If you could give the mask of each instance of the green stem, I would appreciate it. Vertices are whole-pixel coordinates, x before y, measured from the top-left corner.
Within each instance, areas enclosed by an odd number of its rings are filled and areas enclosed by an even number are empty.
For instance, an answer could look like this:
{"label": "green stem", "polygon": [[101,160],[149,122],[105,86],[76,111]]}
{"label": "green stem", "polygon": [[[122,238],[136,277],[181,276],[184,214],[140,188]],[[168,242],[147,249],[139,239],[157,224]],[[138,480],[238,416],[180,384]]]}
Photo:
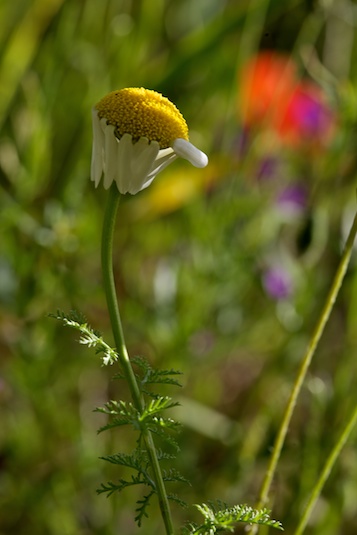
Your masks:
{"label": "green stem", "polygon": [[[331,313],[348,267],[349,261],[353,250],[353,246],[357,231],[357,212],[348,236],[341,260],[321,314],[319,318],[304,356],[292,389],[274,445],[272,455],[261,488],[257,508],[263,507],[267,504],[269,493],[278,462],[297,400],[299,394],[311,361]],[[255,533],[258,531],[253,529],[252,532]]]}
{"label": "green stem", "polygon": [[[129,386],[133,402],[136,409],[141,413],[144,408],[144,404],[138,384],[130,361],[125,342],[118,304],[116,296],[116,291],[113,270],[113,238],[117,211],[120,199],[120,195],[115,184],[109,190],[108,200],[104,217],[102,236],[102,248],[101,253],[103,282],[113,334],[121,366]],[[173,535],[174,533],[169,503],[153,439],[151,433],[147,430],[143,430],[143,436],[153,472],[161,512],[165,526],[167,535]]]}
{"label": "green stem", "polygon": [[330,474],[332,469],[348,438],[357,422],[357,407],[356,407],[341,434],[338,440],[330,454],[314,487],[307,503],[303,514],[298,525],[294,535],[300,535],[303,533],[312,511],[317,501],[323,487]]}

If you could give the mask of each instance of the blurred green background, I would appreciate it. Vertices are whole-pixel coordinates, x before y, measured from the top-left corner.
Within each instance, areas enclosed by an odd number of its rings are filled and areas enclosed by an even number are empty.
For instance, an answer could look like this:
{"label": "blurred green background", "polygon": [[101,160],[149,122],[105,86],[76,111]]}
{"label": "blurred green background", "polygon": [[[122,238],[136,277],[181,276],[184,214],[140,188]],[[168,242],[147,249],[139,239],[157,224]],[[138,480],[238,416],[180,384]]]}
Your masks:
{"label": "blurred green background", "polygon": [[[108,499],[95,493],[101,482],[121,476],[97,457],[119,451],[130,451],[134,438],[130,431],[96,434],[104,419],[92,410],[111,398],[127,398],[126,386],[110,379],[116,370],[101,367],[99,357],[77,344],[78,335],[47,316],[58,309],[78,309],[112,343],[100,272],[100,235],[106,192],[89,181],[91,146],[91,107],[107,92],[124,87],[141,86],[161,92],[176,104],[188,122],[191,141],[208,154],[211,164],[204,170],[193,169],[188,162],[177,161],[160,174],[148,190],[124,198],[119,211],[115,248],[115,273],[129,353],[147,357],[154,366],[183,370],[183,387],[177,392],[182,405],[177,415],[183,424],[176,466],[193,486],[169,488],[191,504],[219,498],[227,502],[254,505],[287,398],[306,344],[328,291],[355,208],[357,159],[357,39],[357,4],[348,0],[149,0],[0,0],[0,411],[0,535],[96,535],[133,534],[139,531],[133,520],[137,493],[130,491]],[[352,264],[300,397],[272,490],[273,517],[282,521],[288,534],[293,530],[316,477],[357,400],[357,278]],[[269,120],[246,125],[246,109],[241,98],[245,64],[263,49],[286,55],[295,63],[299,79],[310,80],[322,90],[334,130],[329,138],[314,148],[315,135],[290,144],[284,136],[276,137]],[[329,535],[357,533],[357,453],[355,432],[348,442],[320,498],[306,533]],[[141,533],[164,532],[154,505]],[[174,506],[176,526],[197,514]],[[252,108],[262,101],[258,90],[249,96]]]}

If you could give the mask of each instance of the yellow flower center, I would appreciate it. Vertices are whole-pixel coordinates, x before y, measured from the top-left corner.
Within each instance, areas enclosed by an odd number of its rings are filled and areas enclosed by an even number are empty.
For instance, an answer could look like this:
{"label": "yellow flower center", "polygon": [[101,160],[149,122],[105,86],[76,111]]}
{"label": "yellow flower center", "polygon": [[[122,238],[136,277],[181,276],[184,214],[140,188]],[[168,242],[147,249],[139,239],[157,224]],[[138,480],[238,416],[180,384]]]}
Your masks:
{"label": "yellow flower center", "polygon": [[105,118],[107,122],[115,127],[115,134],[119,139],[126,133],[130,134],[135,142],[141,137],[146,137],[150,141],[157,141],[162,149],[169,147],[175,139],[180,138],[188,140],[188,128],[185,120],[182,115],[173,103],[159,93],[142,88],[125,88],[127,89],[117,90],[110,93],[104,97],[97,103],[95,107],[98,112],[99,119]]}

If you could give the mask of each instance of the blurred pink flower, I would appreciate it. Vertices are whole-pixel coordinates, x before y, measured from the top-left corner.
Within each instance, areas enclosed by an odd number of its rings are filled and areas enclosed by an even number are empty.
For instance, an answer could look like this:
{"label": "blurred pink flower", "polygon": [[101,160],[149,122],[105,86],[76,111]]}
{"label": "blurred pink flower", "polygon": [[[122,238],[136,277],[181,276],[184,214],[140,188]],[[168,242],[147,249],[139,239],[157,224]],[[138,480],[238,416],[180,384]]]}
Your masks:
{"label": "blurred pink flower", "polygon": [[293,144],[301,144],[325,145],[330,141],[333,134],[335,123],[335,119],[334,114],[327,102],[323,91],[317,85],[307,81],[303,81],[296,86],[286,107],[281,116],[281,121],[278,127],[280,136],[287,142]]}

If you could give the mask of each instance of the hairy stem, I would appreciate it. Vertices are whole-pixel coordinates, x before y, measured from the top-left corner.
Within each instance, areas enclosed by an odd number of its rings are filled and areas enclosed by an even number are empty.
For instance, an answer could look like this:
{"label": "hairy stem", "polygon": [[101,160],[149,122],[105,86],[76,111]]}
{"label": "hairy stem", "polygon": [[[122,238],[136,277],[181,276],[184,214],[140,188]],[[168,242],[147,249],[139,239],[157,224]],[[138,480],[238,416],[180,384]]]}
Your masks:
{"label": "hairy stem", "polygon": [[[138,384],[130,361],[125,342],[118,304],[116,296],[116,292],[113,269],[113,239],[116,217],[120,198],[120,194],[117,189],[116,184],[113,184],[109,191],[108,199],[104,217],[102,236],[102,248],[101,253],[103,282],[112,329],[117,351],[122,369],[129,386],[134,406],[138,411],[142,412],[144,408],[144,404]],[[167,535],[173,535],[174,533],[171,515],[170,508],[154,443],[151,433],[144,429],[143,436],[153,472],[161,512],[165,526]]]}
{"label": "hairy stem", "polygon": [[[297,400],[299,394],[307,372],[316,349],[335,303],[339,291],[346,273],[352,252],[353,246],[357,231],[357,213],[356,213],[335,277],[320,316],[314,330],[305,354],[302,361],[292,388],[278,433],[273,447],[273,451],[271,457],[260,492],[257,507],[259,509],[267,504],[270,490],[282,449]],[[257,529],[253,528],[250,533],[257,533]]]}

